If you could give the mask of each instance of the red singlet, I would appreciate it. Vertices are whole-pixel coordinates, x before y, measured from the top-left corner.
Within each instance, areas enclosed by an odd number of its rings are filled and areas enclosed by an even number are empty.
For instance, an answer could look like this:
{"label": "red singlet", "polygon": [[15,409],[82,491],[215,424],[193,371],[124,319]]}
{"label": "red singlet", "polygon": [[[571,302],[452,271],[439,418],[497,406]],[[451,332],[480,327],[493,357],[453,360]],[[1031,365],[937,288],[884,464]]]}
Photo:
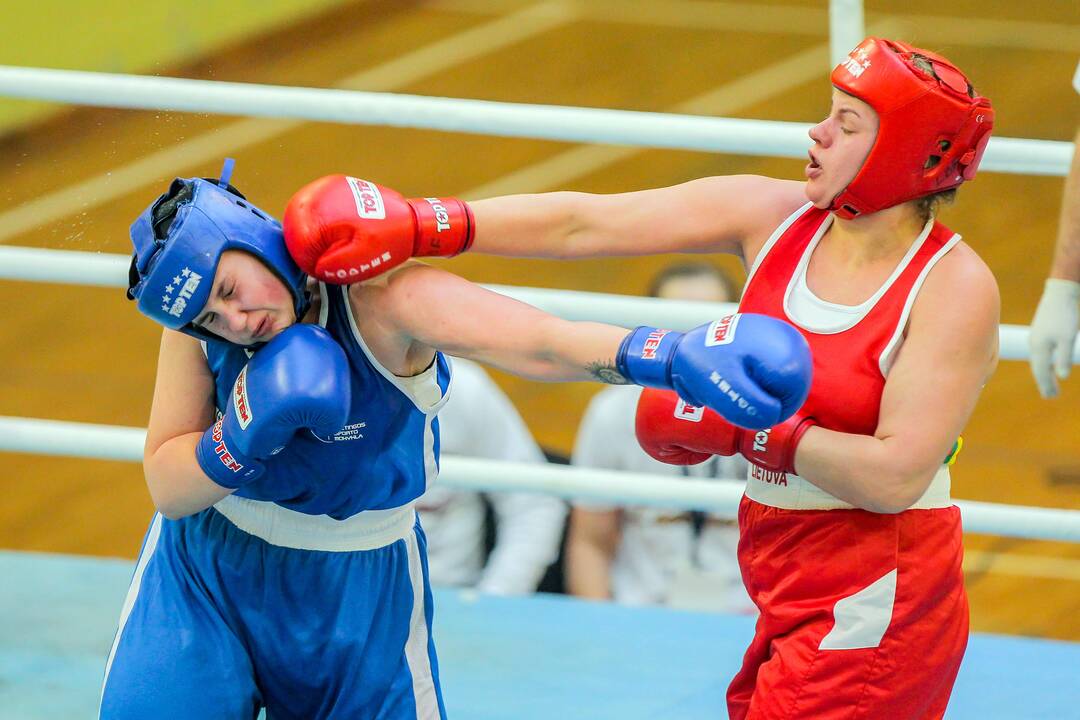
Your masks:
{"label": "red singlet", "polygon": [[[889,516],[857,509],[796,476],[752,469],[740,511],[739,563],[748,592],[760,611],[755,636],[727,693],[731,719],[776,720],[782,718],[923,720],[942,717],[966,646],[969,608],[963,587],[960,515],[949,499],[949,470],[943,466],[922,498],[907,511]],[[841,306],[816,298],[806,285],[806,271],[813,251],[833,220],[829,213],[806,204],[778,227],[756,258],[739,310],[779,317],[800,328],[814,356],[814,381],[803,412],[814,417],[823,428],[872,436],[876,428],[885,379],[901,343],[912,304],[928,272],[960,239],[940,223],[929,224],[879,291],[859,306]]]}

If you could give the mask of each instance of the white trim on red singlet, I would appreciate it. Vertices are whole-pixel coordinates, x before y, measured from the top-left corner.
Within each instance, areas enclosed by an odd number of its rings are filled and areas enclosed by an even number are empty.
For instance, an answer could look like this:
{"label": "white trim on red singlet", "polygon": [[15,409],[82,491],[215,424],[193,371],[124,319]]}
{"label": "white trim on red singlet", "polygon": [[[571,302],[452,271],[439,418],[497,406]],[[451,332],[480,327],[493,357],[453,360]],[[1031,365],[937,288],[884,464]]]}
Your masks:
{"label": "white trim on red singlet", "polygon": [[[761,469],[751,464],[748,470],[745,496],[761,504],[788,510],[820,510],[853,509],[855,506],[834,496],[795,474],[775,472]],[[942,465],[937,470],[923,494],[908,509],[937,509],[951,506],[951,474],[947,465]]]}
{"label": "white trim on red singlet", "polygon": [[748,273],[747,279],[744,285],[744,292],[749,286],[758,268],[772,248],[789,227],[813,206],[812,202],[807,202],[785,219],[773,232],[755,257]]}
{"label": "white trim on red singlet", "polygon": [[909,265],[916,254],[924,244],[933,229],[933,219],[929,220],[885,282],[868,299],[857,305],[846,305],[823,300],[809,288],[806,278],[809,264],[814,251],[832,223],[834,216],[830,214],[821,224],[806,247],[792,275],[783,299],[784,312],[793,323],[810,332],[824,335],[841,333],[855,327],[870,312]]}
{"label": "white trim on red singlet", "polygon": [[923,268],[910,290],[892,337],[879,357],[878,362],[879,368],[883,377],[887,377],[899,349],[903,342],[904,332],[916,297],[930,271],[943,256],[954,247],[961,239],[960,235],[954,233],[950,239],[931,257]]}

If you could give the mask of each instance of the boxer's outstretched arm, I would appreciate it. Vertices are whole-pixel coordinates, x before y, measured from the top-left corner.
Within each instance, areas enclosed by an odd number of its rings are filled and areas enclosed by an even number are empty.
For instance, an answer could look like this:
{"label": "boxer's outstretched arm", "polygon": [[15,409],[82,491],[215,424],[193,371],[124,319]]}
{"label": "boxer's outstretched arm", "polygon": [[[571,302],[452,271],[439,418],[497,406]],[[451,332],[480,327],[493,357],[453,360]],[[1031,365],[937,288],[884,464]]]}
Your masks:
{"label": "boxer's outstretched arm", "polygon": [[616,353],[628,329],[599,323],[566,321],[526,304],[483,288],[437,268],[415,263],[390,273],[382,290],[364,293],[364,312],[377,312],[414,343],[487,364],[517,375],[543,381],[593,381],[625,383],[614,367]]}
{"label": "boxer's outstretched arm", "polygon": [[773,228],[804,201],[801,183],[747,175],[702,178],[671,187],[608,195],[567,192],[506,196],[470,202],[477,228],[471,251],[507,256],[557,258],[573,258],[671,253],[720,252],[744,255],[744,241]]}
{"label": "boxer's outstretched arm", "polygon": [[441,270],[416,263],[398,268],[349,294],[357,314],[365,317],[397,346],[397,357],[429,358],[435,349],[492,365],[520,376],[547,381],[593,381],[673,389],[689,404],[710,407],[731,422],[749,428],[765,429],[788,418],[804,402],[812,374],[809,347],[796,329],[781,320],[754,314],[731,316],[683,333],[644,326],[631,330],[601,323],[565,321],[528,305],[487,290]]}

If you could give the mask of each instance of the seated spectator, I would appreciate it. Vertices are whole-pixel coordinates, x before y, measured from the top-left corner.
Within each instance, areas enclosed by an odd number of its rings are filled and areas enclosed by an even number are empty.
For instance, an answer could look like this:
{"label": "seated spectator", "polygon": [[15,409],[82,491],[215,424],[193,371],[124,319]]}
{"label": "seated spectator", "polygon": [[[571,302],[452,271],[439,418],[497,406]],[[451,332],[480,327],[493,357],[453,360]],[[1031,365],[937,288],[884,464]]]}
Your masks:
{"label": "seated spectator", "polygon": [[[437,483],[420,498],[417,505],[428,541],[429,570],[432,586],[474,587],[482,592],[507,595],[533,593],[548,568],[558,556],[567,509],[561,498],[527,493],[480,493],[456,491]],[[546,458],[508,398],[478,364],[453,357],[454,380],[449,399],[439,414],[442,456],[455,455],[518,462],[544,463]],[[495,544],[488,554],[485,499],[490,502],[495,521]]]}
{"label": "seated spectator", "polygon": [[[736,554],[739,533],[736,522],[704,513],[636,507],[621,508],[580,503],[573,506],[566,548],[566,581],[569,592],[584,598],[609,599],[628,604],[656,604],[691,609],[704,609],[747,613],[755,611],[742,585]],[[719,482],[745,482],[747,466],[741,456],[713,458],[698,466],[671,466],[653,460],[640,448],[635,437],[634,422],[640,387],[614,385],[599,392],[589,404],[578,433],[572,460],[573,465],[670,476],[714,479]],[[649,295],[662,298],[695,301],[730,302],[737,300],[736,284],[721,269],[704,261],[671,266],[655,276]]]}

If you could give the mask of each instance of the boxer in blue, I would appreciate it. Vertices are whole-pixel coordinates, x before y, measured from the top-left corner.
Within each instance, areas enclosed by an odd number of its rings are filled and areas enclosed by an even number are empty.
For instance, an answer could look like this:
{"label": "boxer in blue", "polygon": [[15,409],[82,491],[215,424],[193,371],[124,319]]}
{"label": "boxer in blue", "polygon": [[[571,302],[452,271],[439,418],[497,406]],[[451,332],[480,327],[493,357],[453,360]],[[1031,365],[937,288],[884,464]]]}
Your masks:
{"label": "boxer in blue", "polygon": [[[325,285],[307,279],[289,255],[280,224],[229,186],[230,163],[220,180],[178,179],[130,228],[134,249],[128,294],[143,313],[165,326],[144,458],[146,480],[158,511],[147,532],[106,666],[100,712],[101,718],[252,718],[264,707],[271,718],[445,718],[432,635],[432,607],[423,536],[412,505],[438,474],[439,412],[452,378],[444,350],[540,380],[626,382],[670,388],[744,426],[767,427],[795,412],[809,391],[811,361],[799,332],[779,321],[748,314],[683,333],[564,321],[412,260],[373,279],[349,285]],[[357,196],[357,212],[378,213],[378,205]],[[429,200],[443,227],[457,222]]]}

